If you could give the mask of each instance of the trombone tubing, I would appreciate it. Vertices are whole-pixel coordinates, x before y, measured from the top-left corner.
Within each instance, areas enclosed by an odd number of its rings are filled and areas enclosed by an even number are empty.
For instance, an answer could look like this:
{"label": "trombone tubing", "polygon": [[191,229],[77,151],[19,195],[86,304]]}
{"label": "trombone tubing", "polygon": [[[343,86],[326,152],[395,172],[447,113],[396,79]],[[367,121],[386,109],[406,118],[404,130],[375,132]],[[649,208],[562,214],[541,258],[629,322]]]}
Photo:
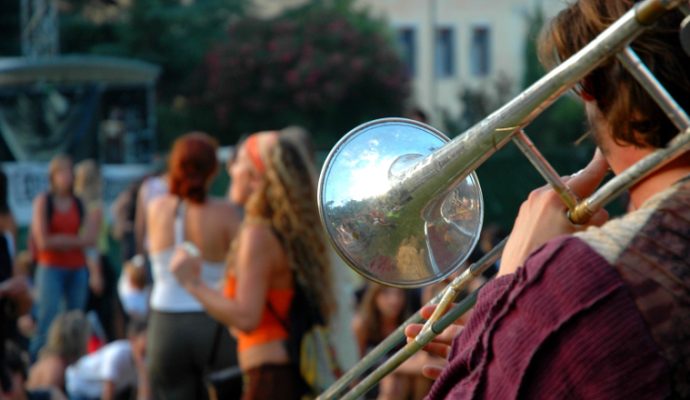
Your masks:
{"label": "trombone tubing", "polygon": [[633,49],[629,45],[623,51],[617,54],[618,59],[626,69],[643,87],[646,91],[655,101],[679,130],[683,130],[690,127],[690,118],[677,103],[646,66]]}
{"label": "trombone tubing", "polygon": [[542,176],[552,187],[570,211],[577,207],[578,198],[567,185],[563,182],[558,174],[555,170],[542,155],[527,135],[520,129],[513,137],[513,142]]}
{"label": "trombone tubing", "polygon": [[[339,398],[340,393],[344,390],[358,377],[364,373],[381,358],[405,339],[404,329],[407,325],[424,322],[419,310],[391,334],[368,353],[353,367],[349,370],[317,398],[321,400]],[[480,275],[500,258],[507,239],[502,241],[480,259],[468,268],[448,286],[454,286],[457,290],[462,289],[471,279]],[[377,380],[366,380],[366,387],[362,385],[365,381],[359,384],[363,390],[362,394],[369,390],[377,381],[390,372],[412,355],[419,349],[405,354],[404,358],[399,354],[402,349],[392,357],[402,357],[396,365],[385,363],[377,369],[386,367],[391,368],[379,376]],[[434,305],[440,302],[448,287],[432,298],[426,305]],[[443,331],[447,325],[442,328],[435,323],[432,330],[436,333],[428,339],[433,339],[437,334]],[[473,302],[466,310],[456,316],[451,322],[458,318],[474,304]],[[444,321],[446,317],[442,317],[438,322]],[[447,315],[453,311],[449,311]]]}
{"label": "trombone tubing", "polygon": [[451,183],[463,178],[506,144],[519,128],[524,127],[565,92],[602,62],[619,51],[668,10],[682,3],[678,0],[646,0],[627,12],[580,51],[563,62],[511,101],[432,154],[423,159],[401,178],[391,200],[395,204],[400,204],[414,198],[432,198],[447,190]]}
{"label": "trombone tubing", "polygon": [[355,400],[372,388],[376,383],[421,349],[461,316],[473,307],[476,301],[477,291],[473,292],[451,308],[445,315],[441,317],[423,337],[418,336],[415,340],[409,341],[406,345],[354,387],[351,391],[344,395],[340,400]]}

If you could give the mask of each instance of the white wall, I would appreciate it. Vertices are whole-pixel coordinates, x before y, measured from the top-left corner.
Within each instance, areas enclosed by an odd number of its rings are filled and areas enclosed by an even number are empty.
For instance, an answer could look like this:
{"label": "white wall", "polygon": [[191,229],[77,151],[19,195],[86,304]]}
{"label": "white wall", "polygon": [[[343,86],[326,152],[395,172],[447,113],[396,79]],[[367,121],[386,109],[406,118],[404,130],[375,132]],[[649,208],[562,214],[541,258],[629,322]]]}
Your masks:
{"label": "white wall", "polygon": [[[479,86],[491,84],[502,72],[514,83],[512,94],[517,94],[524,67],[523,52],[527,30],[526,15],[538,6],[543,7],[546,17],[552,16],[565,5],[557,0],[389,0],[360,0],[359,4],[372,10],[375,15],[386,18],[394,30],[403,27],[412,27],[416,28],[417,46],[416,62],[417,68],[413,81],[414,102],[429,112],[432,117],[432,124],[440,125],[440,109],[446,109],[453,114],[459,113],[461,107],[457,96],[465,86]],[[434,48],[431,25],[438,27],[452,27],[454,31],[455,53],[455,75],[447,78],[436,78],[434,71]],[[475,76],[470,69],[472,60],[470,56],[472,33],[475,26],[486,26],[490,31],[490,59],[491,67],[489,75],[482,77]]]}

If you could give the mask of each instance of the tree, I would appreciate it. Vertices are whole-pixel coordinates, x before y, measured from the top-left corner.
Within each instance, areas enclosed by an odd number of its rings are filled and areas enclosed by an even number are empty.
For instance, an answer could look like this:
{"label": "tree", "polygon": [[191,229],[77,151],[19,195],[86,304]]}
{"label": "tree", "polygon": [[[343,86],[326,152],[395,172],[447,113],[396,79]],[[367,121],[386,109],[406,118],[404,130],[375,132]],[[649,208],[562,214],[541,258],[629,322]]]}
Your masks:
{"label": "tree", "polygon": [[376,118],[401,114],[409,91],[408,79],[403,65],[380,21],[374,20],[364,11],[354,11],[350,1],[315,2],[267,20],[245,18],[232,23],[225,39],[208,53],[205,60],[206,90],[196,101],[213,108],[226,138],[264,129],[274,129],[293,124],[301,125],[313,132],[318,146],[329,147],[342,135],[358,124]]}
{"label": "tree", "polygon": [[[157,64],[162,67],[162,74],[158,85],[160,99],[164,102],[170,101],[178,95],[190,92],[188,78],[200,64],[211,43],[222,37],[231,19],[242,15],[247,6],[248,0],[198,0],[188,4],[175,0],[134,0],[129,7],[116,7],[112,5],[101,5],[104,9],[99,13],[88,9],[78,0],[73,0],[73,11],[63,15],[61,21],[61,47],[65,53],[85,53],[137,58]],[[101,13],[106,16],[98,17]]]}
{"label": "tree", "polygon": [[522,87],[526,88],[543,76],[545,71],[538,59],[537,40],[544,23],[544,18],[543,11],[540,5],[536,5],[532,13],[525,15],[525,21],[527,28],[527,36],[525,41],[524,50],[525,62],[522,80]]}
{"label": "tree", "polygon": [[[584,113],[582,104],[572,96],[565,95],[559,99],[535,119],[529,126],[529,131],[535,133],[534,141],[545,151],[561,149],[569,143],[574,144],[582,135],[584,131],[582,120]],[[522,82],[523,90],[528,87],[544,76],[546,71],[539,61],[537,47],[537,41],[544,24],[544,16],[541,6],[536,6],[533,11],[525,16],[525,21],[527,28],[527,37],[525,41],[524,53],[525,65]]]}
{"label": "tree", "polygon": [[458,97],[463,106],[460,115],[454,118],[447,110],[443,110],[444,125],[449,134],[459,134],[468,129],[507,102],[510,98],[513,81],[506,75],[500,72],[495,80],[484,85],[477,87],[466,86],[460,93]]}

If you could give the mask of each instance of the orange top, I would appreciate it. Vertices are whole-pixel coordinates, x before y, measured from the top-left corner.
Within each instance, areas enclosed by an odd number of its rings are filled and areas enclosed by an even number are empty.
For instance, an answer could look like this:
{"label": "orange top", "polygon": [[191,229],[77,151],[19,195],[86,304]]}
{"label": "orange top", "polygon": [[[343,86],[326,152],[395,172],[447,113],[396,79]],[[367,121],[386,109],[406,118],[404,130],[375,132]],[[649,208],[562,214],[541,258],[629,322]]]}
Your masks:
{"label": "orange top", "polygon": [[[49,267],[57,267],[71,269],[77,269],[86,265],[86,261],[82,249],[76,248],[68,250],[52,250],[48,249],[38,250],[37,259],[41,265]],[[79,214],[79,210],[75,200],[73,200],[72,205],[68,211],[62,212],[54,207],[48,226],[47,230],[49,234],[55,234],[78,235],[81,227],[80,226],[81,218]]]}
{"label": "orange top", "polygon": [[[267,306],[263,308],[263,313],[259,324],[257,328],[250,332],[237,331],[238,352],[241,352],[251,347],[273,341],[288,339],[288,333],[283,324],[274,313],[277,313],[282,321],[287,322],[289,310],[294,291],[291,287],[286,289],[269,289],[267,295],[267,302],[271,304],[273,311],[269,310]],[[236,293],[236,280],[235,276],[228,276],[226,282],[223,293],[226,298],[233,299]]]}

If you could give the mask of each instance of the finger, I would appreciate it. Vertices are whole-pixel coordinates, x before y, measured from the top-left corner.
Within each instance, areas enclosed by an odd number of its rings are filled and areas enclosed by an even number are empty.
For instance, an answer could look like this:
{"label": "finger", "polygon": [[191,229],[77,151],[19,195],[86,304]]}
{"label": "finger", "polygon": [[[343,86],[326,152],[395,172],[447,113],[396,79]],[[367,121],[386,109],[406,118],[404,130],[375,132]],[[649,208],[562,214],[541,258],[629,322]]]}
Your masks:
{"label": "finger", "polygon": [[430,354],[438,356],[442,358],[447,358],[450,351],[450,346],[446,344],[440,343],[431,342],[423,347],[423,350]]}
{"label": "finger", "polygon": [[422,318],[427,319],[429,319],[435,310],[437,306],[438,305],[427,305],[423,307],[420,311]]}
{"label": "finger", "polygon": [[567,180],[567,184],[576,195],[581,198],[588,196],[596,190],[596,189],[601,183],[609,171],[609,167],[607,162],[598,148],[591,161],[584,169],[573,175]]}
{"label": "finger", "polygon": [[427,365],[422,368],[422,374],[426,377],[433,380],[436,380],[440,375],[443,370],[443,368],[436,366]]}
{"label": "finger", "polygon": [[[449,343],[462,331],[463,327],[458,319],[454,324],[447,327],[433,340],[448,343]],[[423,327],[423,324],[408,324],[404,330],[404,334],[409,338],[415,338],[421,331]]]}
{"label": "finger", "polygon": [[463,326],[455,324],[449,326],[440,333],[434,340],[436,342],[451,344],[455,337],[461,333]]}
{"label": "finger", "polygon": [[418,335],[421,330],[423,326],[422,324],[410,324],[404,328],[404,333],[408,339],[413,339]]}

